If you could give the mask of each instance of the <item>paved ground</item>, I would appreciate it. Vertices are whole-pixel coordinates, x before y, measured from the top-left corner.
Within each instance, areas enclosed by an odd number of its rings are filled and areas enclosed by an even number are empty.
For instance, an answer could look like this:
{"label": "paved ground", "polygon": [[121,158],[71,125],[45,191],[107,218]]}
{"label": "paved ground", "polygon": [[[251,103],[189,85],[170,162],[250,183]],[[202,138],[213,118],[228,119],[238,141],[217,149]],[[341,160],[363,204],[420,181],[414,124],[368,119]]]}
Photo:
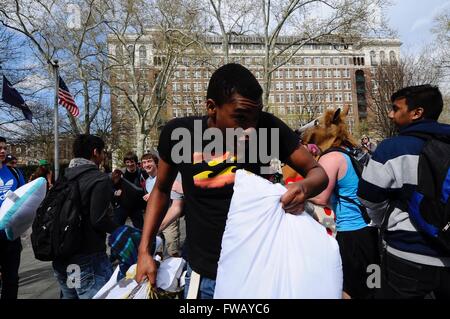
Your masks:
{"label": "paved ground", "polygon": [[53,275],[53,270],[50,262],[42,262],[35,259],[32,249],[28,233],[22,239],[23,250],[21,256],[21,264],[19,270],[19,299],[54,299],[59,298],[59,287],[57,282]]}
{"label": "paved ground", "polygon": [[[19,278],[20,276],[19,286],[18,299],[55,299],[59,298],[59,287],[57,282],[53,275],[53,270],[50,262],[42,262],[35,259],[33,253],[29,236],[30,232],[28,232],[22,236],[22,240],[23,250],[21,256],[21,264],[19,270]],[[181,240],[183,243],[185,236],[185,224],[183,221],[180,228],[181,234]]]}

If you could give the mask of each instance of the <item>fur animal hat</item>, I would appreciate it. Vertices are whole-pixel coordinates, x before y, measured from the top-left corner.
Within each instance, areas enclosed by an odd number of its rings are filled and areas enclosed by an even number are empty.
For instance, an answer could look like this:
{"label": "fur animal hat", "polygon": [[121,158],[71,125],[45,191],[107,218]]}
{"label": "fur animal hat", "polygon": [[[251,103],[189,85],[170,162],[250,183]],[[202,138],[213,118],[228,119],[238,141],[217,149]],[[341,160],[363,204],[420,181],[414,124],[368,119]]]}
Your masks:
{"label": "fur animal hat", "polygon": [[346,122],[346,118],[350,109],[346,105],[343,110],[339,108],[335,110],[329,109],[319,118],[319,125],[313,127],[305,131],[302,138],[305,143],[312,143],[317,145],[323,152],[332,147],[338,147],[342,146],[355,147],[357,144],[355,140],[349,131]]}

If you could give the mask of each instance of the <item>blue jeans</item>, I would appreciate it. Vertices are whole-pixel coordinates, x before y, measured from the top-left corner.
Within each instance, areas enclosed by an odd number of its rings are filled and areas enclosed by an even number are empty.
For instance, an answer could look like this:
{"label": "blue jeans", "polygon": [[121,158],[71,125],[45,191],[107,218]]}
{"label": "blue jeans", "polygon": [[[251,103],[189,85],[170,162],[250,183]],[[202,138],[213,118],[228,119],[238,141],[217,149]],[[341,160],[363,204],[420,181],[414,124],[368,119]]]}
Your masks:
{"label": "blue jeans", "polygon": [[[200,299],[213,299],[216,282],[217,281],[204,277],[200,276],[199,294],[196,296]],[[189,287],[192,270],[189,264],[187,266],[187,272],[185,278],[184,297],[186,300],[188,293]]]}
{"label": "blue jeans", "polygon": [[60,261],[54,261],[53,264],[54,273],[59,283],[61,290],[61,299],[91,299],[108,281],[112,275],[113,271],[112,266],[105,252],[88,255],[76,255],[68,260]]}

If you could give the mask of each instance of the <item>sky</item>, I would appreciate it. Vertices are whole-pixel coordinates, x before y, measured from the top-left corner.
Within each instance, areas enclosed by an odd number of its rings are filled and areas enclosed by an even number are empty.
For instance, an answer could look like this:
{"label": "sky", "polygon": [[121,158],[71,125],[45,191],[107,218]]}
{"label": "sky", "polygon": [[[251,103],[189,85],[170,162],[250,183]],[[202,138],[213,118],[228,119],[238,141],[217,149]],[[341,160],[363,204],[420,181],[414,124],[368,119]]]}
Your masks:
{"label": "sky", "polygon": [[433,27],[433,20],[435,16],[444,11],[450,11],[450,0],[390,0],[394,4],[386,11],[389,21],[389,25],[397,32],[400,39],[403,43],[402,48],[403,52],[419,53],[421,49],[431,42],[433,36],[431,30]]}

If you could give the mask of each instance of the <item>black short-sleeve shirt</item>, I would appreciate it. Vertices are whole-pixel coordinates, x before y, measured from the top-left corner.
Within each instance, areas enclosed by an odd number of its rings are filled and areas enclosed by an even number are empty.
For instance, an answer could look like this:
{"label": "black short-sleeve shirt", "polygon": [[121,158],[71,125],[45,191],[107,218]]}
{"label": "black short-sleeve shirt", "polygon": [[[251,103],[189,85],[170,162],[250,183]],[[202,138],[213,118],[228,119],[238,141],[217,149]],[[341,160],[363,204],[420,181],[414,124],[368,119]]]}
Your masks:
{"label": "black short-sleeve shirt", "polygon": [[[233,191],[235,171],[241,167],[262,176],[260,167],[269,167],[271,158],[277,158],[284,162],[299,146],[299,137],[283,122],[270,113],[262,112],[257,125],[258,147],[259,151],[261,143],[265,144],[264,155],[258,158],[256,162],[250,163],[250,156],[245,156],[245,163],[237,163],[236,159],[233,154],[226,152],[214,154],[211,158],[204,155],[205,146],[212,140],[202,138],[207,126],[207,117],[190,117],[174,119],[168,122],[161,132],[158,149],[160,157],[166,162],[175,167],[181,173],[185,200],[186,244],[188,261],[193,270],[205,277],[215,279],[221,247],[221,243]],[[267,133],[267,139],[259,141],[263,127]],[[273,137],[274,142],[270,143]]]}

